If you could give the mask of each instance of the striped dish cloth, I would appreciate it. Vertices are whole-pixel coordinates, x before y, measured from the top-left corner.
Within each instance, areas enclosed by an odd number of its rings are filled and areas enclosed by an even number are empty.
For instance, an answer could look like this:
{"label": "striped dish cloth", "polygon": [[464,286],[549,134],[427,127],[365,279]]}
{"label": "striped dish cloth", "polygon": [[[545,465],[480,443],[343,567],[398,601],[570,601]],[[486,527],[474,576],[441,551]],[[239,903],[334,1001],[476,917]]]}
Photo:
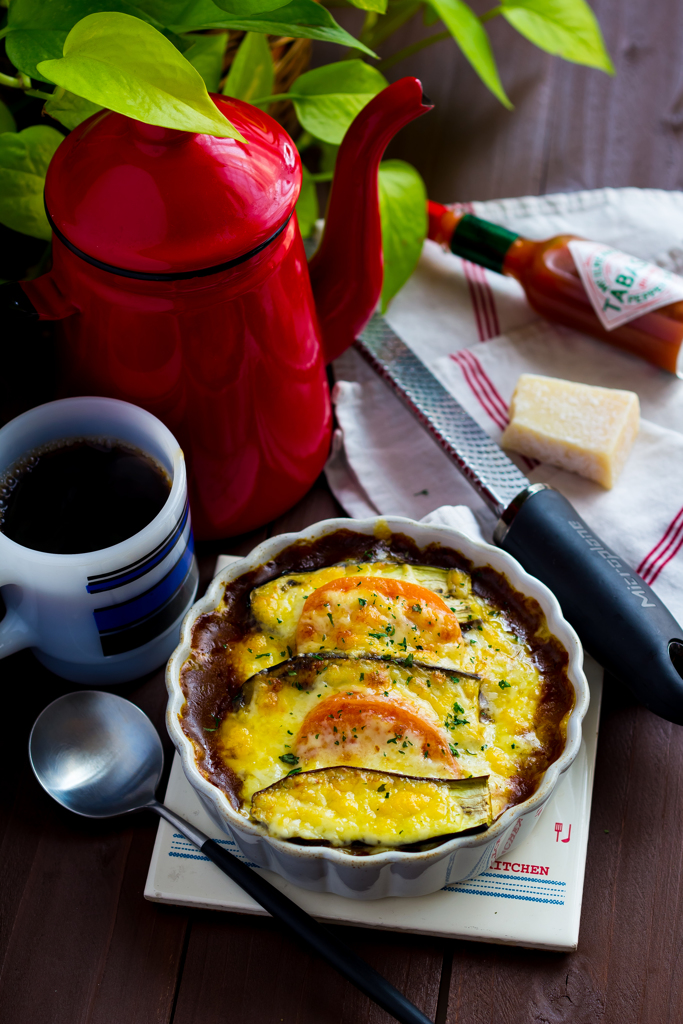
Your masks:
{"label": "striped dish cloth", "polygon": [[[392,304],[387,317],[393,327],[489,434],[498,441],[508,419],[509,401],[520,373],[529,372],[637,392],[641,401],[642,426],[628,462],[611,492],[575,475],[515,455],[515,461],[532,482],[547,482],[565,494],[595,531],[650,584],[683,622],[683,381],[580,333],[548,324],[531,311],[517,282],[477,267],[427,242],[415,274]],[[466,506],[473,513],[485,537],[491,538],[493,517],[442,452],[361,359],[350,350],[335,363],[336,384],[333,396],[339,425],[326,471],[332,489],[349,515],[396,514],[421,519],[439,508],[442,521],[449,521],[446,506]],[[464,209],[535,239],[569,232],[613,245],[681,273],[683,269],[683,193],[628,188],[467,204]],[[454,525],[463,522],[463,509],[450,513]]]}

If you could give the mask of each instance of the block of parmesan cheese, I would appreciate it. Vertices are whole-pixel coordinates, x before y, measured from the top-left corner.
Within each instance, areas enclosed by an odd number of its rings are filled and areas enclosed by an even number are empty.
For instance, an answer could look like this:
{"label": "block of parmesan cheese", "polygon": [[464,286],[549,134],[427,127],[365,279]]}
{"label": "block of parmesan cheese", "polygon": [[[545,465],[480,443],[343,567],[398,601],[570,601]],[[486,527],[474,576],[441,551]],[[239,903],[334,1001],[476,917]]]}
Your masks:
{"label": "block of parmesan cheese", "polygon": [[634,392],[593,386],[532,374],[522,374],[518,380],[510,408],[510,422],[502,437],[502,446],[601,483],[604,488],[611,488],[619,476],[639,429],[639,399]]}

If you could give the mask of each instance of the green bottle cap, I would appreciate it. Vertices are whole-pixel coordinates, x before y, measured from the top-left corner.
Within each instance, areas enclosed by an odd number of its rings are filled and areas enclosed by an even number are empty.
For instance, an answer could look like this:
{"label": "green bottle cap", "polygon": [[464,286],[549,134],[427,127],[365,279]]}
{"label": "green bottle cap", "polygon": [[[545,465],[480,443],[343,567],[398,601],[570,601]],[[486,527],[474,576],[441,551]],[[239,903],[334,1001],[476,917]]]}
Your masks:
{"label": "green bottle cap", "polygon": [[503,273],[503,262],[511,245],[520,235],[470,214],[465,214],[458,223],[451,240],[450,248],[454,254],[498,273]]}

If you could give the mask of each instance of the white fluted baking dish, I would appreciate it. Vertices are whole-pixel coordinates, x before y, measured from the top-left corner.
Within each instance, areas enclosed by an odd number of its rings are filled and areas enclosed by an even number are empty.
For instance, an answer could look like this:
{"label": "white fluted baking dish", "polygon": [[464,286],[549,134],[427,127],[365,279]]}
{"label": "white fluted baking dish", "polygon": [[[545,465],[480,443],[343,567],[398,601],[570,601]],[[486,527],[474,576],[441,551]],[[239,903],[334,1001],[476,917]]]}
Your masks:
{"label": "white fluted baking dish", "polygon": [[[215,577],[203,598],[194,605],[183,622],[180,643],[169,660],[166,676],[169,698],[167,716],[168,731],[181,757],[184,771],[213,821],[234,839],[249,861],[273,871],[300,887],[357,899],[426,895],[448,884],[474,877],[486,869],[493,858],[509,853],[513,846],[529,835],[560,778],[576,757],[581,743],[581,723],[588,706],[589,693],[582,665],[583,651],[575,632],[564,618],[557,600],[544,584],[527,574],[511,556],[493,546],[474,540],[446,526],[421,524],[399,516],[361,520],[333,519],[316,524],[297,534],[280,535],[262,543],[248,556],[229,565]],[[323,846],[300,846],[268,836],[264,827],[243,817],[232,807],[226,794],[198,770],[193,743],[182,729],[181,720],[185,697],[181,684],[181,668],[191,653],[193,629],[199,619],[219,608],[226,584],[274,559],[282,550],[300,541],[314,541],[343,529],[375,537],[378,530],[406,535],[422,548],[433,543],[455,550],[478,567],[489,566],[503,575],[514,589],[539,602],[550,631],[568,653],[567,675],[575,692],[575,703],[567,721],[565,746],[559,757],[547,768],[536,791],[523,802],[507,809],[484,833],[451,839],[425,852],[387,850],[365,857],[354,856],[342,849]]]}

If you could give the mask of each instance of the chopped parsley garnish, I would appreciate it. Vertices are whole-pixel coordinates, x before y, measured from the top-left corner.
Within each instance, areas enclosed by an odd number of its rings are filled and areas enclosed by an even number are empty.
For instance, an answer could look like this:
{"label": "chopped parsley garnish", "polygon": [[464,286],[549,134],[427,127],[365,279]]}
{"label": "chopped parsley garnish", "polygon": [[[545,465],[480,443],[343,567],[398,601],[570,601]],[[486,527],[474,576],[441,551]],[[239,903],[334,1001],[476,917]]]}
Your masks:
{"label": "chopped parsley garnish", "polygon": [[498,684],[501,689],[510,688],[511,684],[505,680],[500,680]]}
{"label": "chopped parsley garnish", "polygon": [[273,655],[269,652],[266,652],[266,653],[255,656],[257,660],[265,657],[270,657]]}
{"label": "chopped parsley garnish", "polygon": [[300,759],[299,757],[291,753],[287,753],[279,756],[280,761],[286,764],[293,765],[297,765]]}
{"label": "chopped parsley garnish", "polygon": [[419,604],[415,604],[412,606],[412,610],[417,613],[421,613],[422,609],[422,608]]}
{"label": "chopped parsley garnish", "polygon": [[459,759],[459,753],[453,744],[449,744],[449,747],[452,754],[454,756]]}
{"label": "chopped parsley garnish", "polygon": [[212,717],[215,723],[213,728],[203,727],[203,731],[212,732],[216,731],[220,724],[220,717],[214,714]]}
{"label": "chopped parsley garnish", "polygon": [[334,626],[333,618],[331,613],[329,611],[327,614],[328,619],[329,619],[332,626]]}
{"label": "chopped parsley garnish", "polygon": [[384,792],[386,788],[386,784],[382,784],[378,787],[377,792]]}
{"label": "chopped parsley garnish", "polygon": [[409,667],[413,665],[414,655],[412,651],[405,660],[405,665]]}
{"label": "chopped parsley garnish", "polygon": [[358,602],[360,607],[364,607],[367,603],[366,599],[362,598],[358,598]]}
{"label": "chopped parsley garnish", "polygon": [[286,777],[288,777],[296,774],[301,773],[302,770],[301,767],[296,767],[289,771],[286,775]]}
{"label": "chopped parsley garnish", "polygon": [[391,625],[386,625],[385,627],[385,631],[387,635],[392,636],[395,634],[395,627]]}

